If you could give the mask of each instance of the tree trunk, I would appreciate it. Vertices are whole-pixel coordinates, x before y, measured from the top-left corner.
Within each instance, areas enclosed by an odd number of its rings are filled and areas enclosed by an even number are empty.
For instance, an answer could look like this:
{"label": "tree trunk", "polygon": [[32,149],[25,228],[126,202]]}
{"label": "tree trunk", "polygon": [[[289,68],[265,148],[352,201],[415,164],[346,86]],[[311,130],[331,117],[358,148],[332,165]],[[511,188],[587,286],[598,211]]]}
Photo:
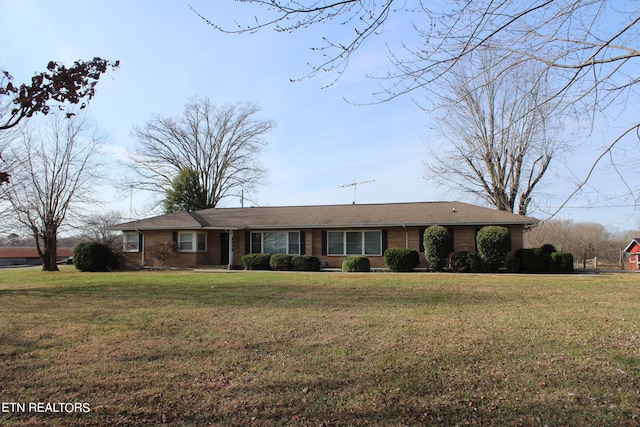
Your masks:
{"label": "tree trunk", "polygon": [[42,267],[42,271],[59,271],[57,264],[57,240],[56,235],[54,232],[53,235],[43,236],[44,249],[41,253],[41,259],[43,263]]}

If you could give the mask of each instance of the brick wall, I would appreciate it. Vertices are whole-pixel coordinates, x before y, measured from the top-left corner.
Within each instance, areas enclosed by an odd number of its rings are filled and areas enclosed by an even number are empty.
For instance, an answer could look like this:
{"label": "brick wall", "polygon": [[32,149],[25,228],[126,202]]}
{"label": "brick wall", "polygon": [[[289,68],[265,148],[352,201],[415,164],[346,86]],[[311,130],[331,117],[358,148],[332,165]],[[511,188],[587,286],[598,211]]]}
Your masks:
{"label": "brick wall", "polygon": [[[165,262],[165,268],[192,268],[212,266],[221,266],[223,258],[222,251],[229,252],[221,243],[221,231],[211,229],[207,232],[207,252],[173,252]],[[323,234],[321,229],[306,229],[305,234],[305,253],[320,258],[322,267],[341,268],[345,256],[332,256],[322,255],[322,240]],[[419,250],[421,230],[425,227],[397,227],[385,229],[388,248],[403,248],[407,247]],[[173,241],[173,230],[168,230],[144,231],[144,265],[148,267],[160,267],[162,262],[153,256],[151,248],[158,243]],[[454,232],[454,251],[475,251],[475,237],[477,226],[454,226],[449,228]],[[234,231],[232,239],[234,258],[232,265],[236,268],[242,268],[240,257],[246,253],[245,242],[245,231]],[[507,259],[511,258],[516,250],[522,247],[523,243],[522,226],[511,226],[512,251],[507,255]],[[125,252],[125,257],[128,268],[141,268],[142,253],[134,252]],[[368,256],[372,268],[385,268],[383,256]],[[429,267],[424,258],[424,253],[420,251],[420,261],[419,268]]]}
{"label": "brick wall", "polygon": [[[195,268],[199,267],[219,265],[221,260],[220,231],[214,230],[206,231],[207,239],[207,252],[173,252],[165,261],[165,268]],[[156,231],[144,231],[144,253],[140,252],[124,252],[125,266],[129,269],[142,268],[142,258],[144,255],[144,267],[161,267],[162,262],[153,255],[153,246],[167,242],[172,243],[174,235],[172,230],[158,230]]]}

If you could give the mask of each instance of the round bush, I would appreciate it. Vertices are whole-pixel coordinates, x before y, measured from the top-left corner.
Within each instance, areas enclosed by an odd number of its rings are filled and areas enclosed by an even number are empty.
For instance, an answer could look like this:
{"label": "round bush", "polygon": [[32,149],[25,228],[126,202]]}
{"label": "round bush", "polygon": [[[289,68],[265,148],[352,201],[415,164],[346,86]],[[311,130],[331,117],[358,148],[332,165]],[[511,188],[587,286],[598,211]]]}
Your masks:
{"label": "round bush", "polygon": [[254,253],[256,254],[246,254],[241,256],[241,261],[243,265],[246,270],[271,270],[270,263],[271,254]]}
{"label": "round bush", "polygon": [[291,260],[291,270],[296,271],[319,271],[321,263],[319,258],[313,256],[307,255],[302,255],[298,256],[293,256]]}
{"label": "round bush", "polygon": [[270,258],[269,264],[272,269],[278,271],[287,271],[291,270],[292,259],[293,257],[292,255],[284,254],[272,254]]}
{"label": "round bush", "polygon": [[533,273],[540,272],[546,272],[550,271],[551,258],[549,254],[545,252],[545,248],[529,248],[516,251],[516,256],[520,261],[520,271]]}
{"label": "round bush", "polygon": [[480,256],[487,270],[492,271],[497,271],[504,263],[505,257],[509,249],[510,241],[510,229],[500,226],[485,226],[479,230],[476,237],[479,257]]}
{"label": "round bush", "polygon": [[475,253],[467,251],[461,251],[453,254],[451,258],[451,267],[454,272],[468,273],[471,272],[483,272],[483,267],[481,258]]}
{"label": "round bush", "polygon": [[419,255],[417,251],[413,249],[403,248],[388,248],[384,254],[384,262],[388,269],[393,272],[411,272],[419,263]]}
{"label": "round bush", "polygon": [[96,272],[110,271],[115,269],[119,269],[120,265],[118,257],[108,245],[96,242],[87,242],[79,244],[75,247],[73,257],[73,263],[76,268],[81,271]]}
{"label": "round bush", "polygon": [[573,272],[574,267],[574,263],[573,254],[566,252],[555,252],[551,254],[551,270],[555,272]]}
{"label": "round bush", "polygon": [[370,262],[368,258],[361,256],[350,256],[345,258],[342,264],[342,272],[370,272]]}
{"label": "round bush", "polygon": [[453,250],[453,238],[449,230],[444,227],[437,225],[433,225],[425,230],[423,238],[423,243],[425,251],[425,258],[428,263],[430,268],[439,271],[445,267],[448,261],[449,255]]}

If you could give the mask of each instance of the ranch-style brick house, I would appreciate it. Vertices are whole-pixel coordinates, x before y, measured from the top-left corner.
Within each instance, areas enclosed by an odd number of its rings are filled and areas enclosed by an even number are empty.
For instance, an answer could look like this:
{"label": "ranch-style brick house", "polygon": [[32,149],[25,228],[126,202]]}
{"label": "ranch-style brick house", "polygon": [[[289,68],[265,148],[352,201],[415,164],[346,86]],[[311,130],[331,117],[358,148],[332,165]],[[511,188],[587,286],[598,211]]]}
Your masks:
{"label": "ranch-style brick house", "polygon": [[345,257],[349,255],[362,255],[368,257],[372,268],[385,268],[383,254],[387,248],[412,248],[420,252],[421,258],[419,268],[427,268],[422,241],[425,228],[437,224],[448,228],[453,232],[454,251],[476,251],[476,232],[485,225],[507,226],[511,231],[511,251],[506,258],[524,246],[524,229],[536,223],[537,219],[460,202],[418,202],[408,203],[228,208],[214,208],[197,211],[182,211],[121,224],[112,228],[123,231],[124,255],[130,268],[160,267],[162,262],[153,255],[153,248],[168,241],[176,249],[165,261],[166,268],[242,268],[240,257],[248,253],[282,253],[317,256],[323,268],[340,268]]}

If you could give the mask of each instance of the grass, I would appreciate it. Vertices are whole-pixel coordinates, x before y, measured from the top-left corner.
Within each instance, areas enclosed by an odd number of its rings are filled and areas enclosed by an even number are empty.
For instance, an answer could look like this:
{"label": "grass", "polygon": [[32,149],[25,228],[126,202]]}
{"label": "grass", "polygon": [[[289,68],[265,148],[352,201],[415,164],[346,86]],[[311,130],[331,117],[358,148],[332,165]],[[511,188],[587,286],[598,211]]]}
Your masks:
{"label": "grass", "polygon": [[90,412],[61,413],[2,410],[0,424],[12,426],[67,425],[89,426],[224,425],[262,426],[513,425],[640,425],[640,276],[632,274],[546,276],[507,275],[304,273],[247,272],[202,274],[185,272],[89,274],[67,269],[55,274],[26,269],[0,272],[0,402],[77,402],[90,404]]}

